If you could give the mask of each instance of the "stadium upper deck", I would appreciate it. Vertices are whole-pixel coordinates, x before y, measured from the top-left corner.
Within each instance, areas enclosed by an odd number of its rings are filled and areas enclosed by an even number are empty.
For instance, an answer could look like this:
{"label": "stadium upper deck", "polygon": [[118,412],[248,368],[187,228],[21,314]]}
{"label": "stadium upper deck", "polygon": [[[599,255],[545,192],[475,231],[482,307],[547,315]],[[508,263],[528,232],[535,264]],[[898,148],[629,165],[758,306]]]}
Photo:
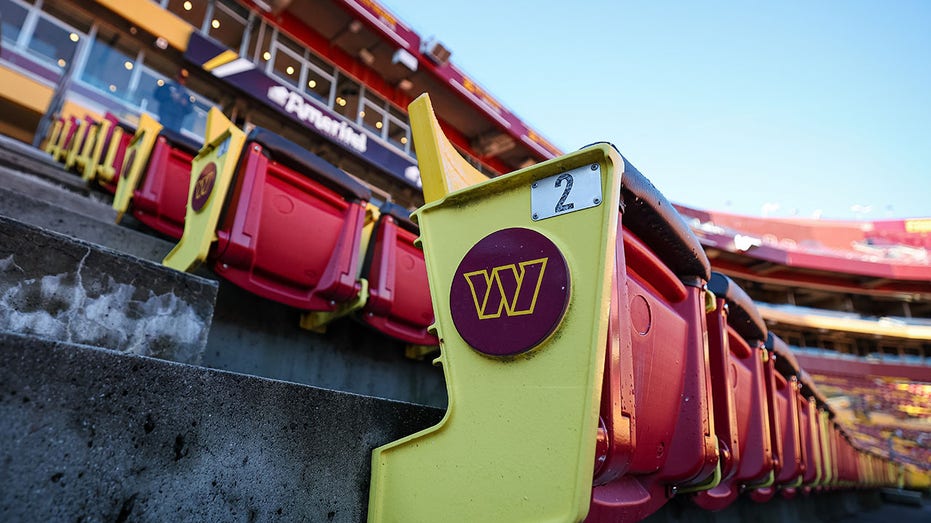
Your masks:
{"label": "stadium upper deck", "polygon": [[171,83],[181,67],[191,72],[184,88],[191,99],[180,132],[195,141],[203,134],[208,108],[218,105],[244,126],[258,125],[281,134],[383,192],[380,196],[413,208],[422,202],[406,106],[416,95],[429,91],[443,121],[444,129],[458,149],[481,171],[494,175],[554,157],[560,152],[450,61],[450,52],[438,41],[425,41],[377,2],[346,0],[277,0],[273,1],[193,0],[66,2],[59,0],[2,0],[2,53],[0,57],[0,106],[7,115],[0,132],[31,142],[43,115],[50,113],[99,118],[108,111],[132,127],[143,112],[159,116],[158,89]]}
{"label": "stadium upper deck", "polygon": [[758,218],[718,212],[707,212],[678,206],[705,247],[715,269],[733,276],[754,300],[768,327],[792,346],[802,364],[830,398],[842,422],[852,427],[853,437],[863,445],[925,467],[931,460],[931,409],[928,402],[931,379],[931,219],[925,218],[868,222]]}

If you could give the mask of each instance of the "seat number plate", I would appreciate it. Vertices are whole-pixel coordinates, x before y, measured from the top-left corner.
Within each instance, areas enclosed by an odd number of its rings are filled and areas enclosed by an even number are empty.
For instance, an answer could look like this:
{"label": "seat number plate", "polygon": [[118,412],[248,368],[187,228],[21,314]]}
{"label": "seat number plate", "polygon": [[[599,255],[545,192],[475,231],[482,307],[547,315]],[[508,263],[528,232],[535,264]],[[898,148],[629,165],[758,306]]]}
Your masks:
{"label": "seat number plate", "polygon": [[531,184],[531,219],[537,221],[597,206],[603,201],[600,164],[594,163],[539,180]]}

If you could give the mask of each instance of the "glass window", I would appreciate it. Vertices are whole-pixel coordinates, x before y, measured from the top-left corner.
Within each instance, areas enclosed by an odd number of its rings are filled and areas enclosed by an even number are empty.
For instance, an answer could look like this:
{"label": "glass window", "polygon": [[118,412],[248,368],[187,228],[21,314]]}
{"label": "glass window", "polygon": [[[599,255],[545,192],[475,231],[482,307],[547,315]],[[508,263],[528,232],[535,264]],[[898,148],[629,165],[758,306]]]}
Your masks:
{"label": "glass window", "polygon": [[308,66],[306,78],[306,91],[319,100],[325,103],[329,104],[330,94],[332,87],[332,81],[330,76],[322,74],[312,66]]}
{"label": "glass window", "polygon": [[337,85],[337,90],[333,108],[339,114],[352,121],[357,121],[357,116],[359,109],[360,87],[358,83],[352,79],[340,73]]}
{"label": "glass window", "polygon": [[28,44],[28,49],[37,55],[42,57],[62,68],[66,67],[67,63],[71,61],[80,39],[84,36],[75,31],[70,30],[42,16],[38,21],[34,32]]}
{"label": "glass window", "polygon": [[262,21],[256,29],[251,32],[250,39],[249,50],[255,63],[262,65],[271,59],[271,43],[272,29]]}
{"label": "glass window", "polygon": [[147,67],[144,67],[140,75],[140,79],[138,85],[133,94],[132,102],[143,110],[153,112],[157,111],[158,103],[155,99],[155,93],[157,89],[165,84],[168,80],[165,76],[158,73]]}
{"label": "glass window", "polygon": [[123,100],[130,101],[133,97],[130,91],[132,78],[136,67],[136,52],[121,42],[114,34],[110,34],[102,28],[91,45],[81,78],[84,82],[102,91],[107,92]]}
{"label": "glass window", "polygon": [[11,0],[0,0],[0,13],[2,13],[2,26],[0,26],[0,34],[3,40],[7,42],[11,46],[15,43],[19,35],[20,30],[24,23],[28,12],[27,8]]}
{"label": "glass window", "polygon": [[391,143],[402,150],[407,151],[410,140],[410,130],[407,117],[404,113],[393,106],[389,106],[389,115],[387,125],[387,138]]}
{"label": "glass window", "polygon": [[302,65],[302,61],[289,49],[276,43],[276,48],[274,54],[272,68],[273,74],[294,87],[298,88]]}
{"label": "glass window", "polygon": [[213,12],[213,16],[208,27],[208,35],[212,37],[229,48],[238,51],[241,44],[242,37],[245,32],[248,19],[248,11],[244,8],[235,3],[223,1],[217,1]]}
{"label": "glass window", "polygon": [[202,26],[207,8],[208,0],[169,0],[167,6],[168,10],[192,25],[198,28]]}
{"label": "glass window", "polygon": [[308,50],[305,54],[306,66],[305,89],[308,93],[325,103],[329,103],[333,83],[334,71],[333,66],[318,58]]}
{"label": "glass window", "polygon": [[361,122],[366,129],[378,136],[383,136],[383,131],[385,116],[383,109],[379,108],[366,99],[363,105],[363,109],[359,114]]}
{"label": "glass window", "polygon": [[387,125],[387,140],[400,149],[406,151],[410,139],[408,126],[400,122],[393,118],[389,117]]}

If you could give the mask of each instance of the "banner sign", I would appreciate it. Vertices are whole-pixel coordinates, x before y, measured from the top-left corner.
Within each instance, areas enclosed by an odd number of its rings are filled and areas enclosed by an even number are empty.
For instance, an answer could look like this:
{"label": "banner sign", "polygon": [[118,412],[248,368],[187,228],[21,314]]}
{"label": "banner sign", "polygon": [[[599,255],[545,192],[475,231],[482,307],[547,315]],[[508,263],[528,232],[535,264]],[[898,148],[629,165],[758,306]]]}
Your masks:
{"label": "banner sign", "polygon": [[195,32],[191,36],[185,55],[185,59],[207,70],[230,85],[273,108],[316,134],[329,140],[373,166],[414,187],[421,187],[419,170],[414,160],[373,139],[357,125],[334,112],[323,103],[268,75],[249,60],[239,57],[233,57],[228,49],[201,34]]}

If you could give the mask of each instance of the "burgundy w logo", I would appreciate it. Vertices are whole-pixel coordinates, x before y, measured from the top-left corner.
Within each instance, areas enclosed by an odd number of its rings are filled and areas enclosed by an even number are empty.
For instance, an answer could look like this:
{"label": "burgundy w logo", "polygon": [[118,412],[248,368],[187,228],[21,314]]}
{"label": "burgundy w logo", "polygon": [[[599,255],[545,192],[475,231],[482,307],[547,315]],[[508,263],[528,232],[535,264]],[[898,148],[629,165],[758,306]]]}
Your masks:
{"label": "burgundy w logo", "polygon": [[504,313],[507,317],[533,314],[548,259],[547,257],[495,267],[490,272],[486,269],[464,273],[474,302],[476,312],[480,320],[499,318]]}

